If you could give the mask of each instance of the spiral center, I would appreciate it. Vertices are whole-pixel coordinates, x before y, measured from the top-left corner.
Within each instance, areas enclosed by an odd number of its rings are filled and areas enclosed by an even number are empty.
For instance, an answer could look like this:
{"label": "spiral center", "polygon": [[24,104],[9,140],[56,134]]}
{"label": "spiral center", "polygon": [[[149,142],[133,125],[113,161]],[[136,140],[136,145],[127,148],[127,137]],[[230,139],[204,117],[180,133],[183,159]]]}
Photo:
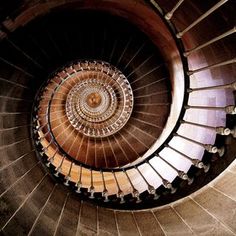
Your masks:
{"label": "spiral center", "polygon": [[89,94],[86,99],[86,102],[89,107],[93,108],[97,108],[101,103],[102,99],[101,95],[97,92],[92,92],[94,93]]}
{"label": "spiral center", "polygon": [[66,100],[66,114],[72,126],[81,133],[87,136],[94,137],[106,137],[114,134],[120,130],[127,122],[131,115],[133,107],[133,95],[131,87],[127,79],[118,69],[106,62],[100,61],[83,61],[77,65],[77,71],[71,74],[71,78],[65,81],[63,87],[69,82],[72,86],[68,92]]}

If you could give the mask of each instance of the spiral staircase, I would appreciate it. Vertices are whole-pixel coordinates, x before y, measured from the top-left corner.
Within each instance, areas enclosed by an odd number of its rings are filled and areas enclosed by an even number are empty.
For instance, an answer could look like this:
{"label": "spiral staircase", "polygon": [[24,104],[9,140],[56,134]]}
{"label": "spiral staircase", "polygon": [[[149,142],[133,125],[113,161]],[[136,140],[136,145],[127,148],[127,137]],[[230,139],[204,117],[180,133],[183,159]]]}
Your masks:
{"label": "spiral staircase", "polygon": [[129,0],[123,1],[23,1],[8,3],[0,3],[0,88],[1,104],[0,123],[1,167],[0,225],[2,235],[188,235],[236,235],[236,189],[234,185],[236,178],[235,158],[236,152],[235,61],[235,4],[234,0],[208,1],[181,0],[166,1],[162,0],[140,1]]}

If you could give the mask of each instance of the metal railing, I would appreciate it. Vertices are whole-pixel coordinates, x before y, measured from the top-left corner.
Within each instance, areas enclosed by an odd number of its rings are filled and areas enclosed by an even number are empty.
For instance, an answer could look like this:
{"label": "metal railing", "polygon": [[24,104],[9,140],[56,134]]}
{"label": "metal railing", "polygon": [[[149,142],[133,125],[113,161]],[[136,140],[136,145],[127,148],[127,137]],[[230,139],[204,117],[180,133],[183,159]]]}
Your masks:
{"label": "metal railing", "polygon": [[[165,157],[158,152],[156,152],[138,164],[127,168],[95,169],[73,160],[60,146],[57,142],[50,125],[50,114],[51,102],[59,86],[66,80],[70,78],[70,74],[65,71],[66,77],[64,78],[58,75],[60,82],[53,81],[54,89],[51,88],[46,91],[51,92],[50,96],[46,96],[42,93],[37,100],[38,104],[41,98],[48,99],[47,109],[45,113],[39,117],[38,112],[40,108],[35,103],[33,120],[34,126],[34,134],[36,138],[36,144],[42,157],[44,154],[47,158],[46,166],[51,167],[55,167],[54,174],[57,178],[62,177],[66,186],[74,185],[76,193],[83,194],[82,189],[86,189],[90,199],[96,198],[95,193],[99,193],[105,203],[109,203],[114,193],[109,193],[108,186],[112,180],[116,190],[116,196],[120,204],[126,203],[126,195],[131,194],[137,204],[142,202],[142,192],[138,191],[128,172],[131,169],[136,171],[136,175],[140,180],[148,193],[155,200],[159,199],[160,195],[156,192],[158,187],[154,187],[145,176],[140,167],[146,164],[149,170],[153,170],[161,182],[163,187],[172,194],[176,193],[177,188],[158,171],[151,162],[154,157],[158,158],[170,167],[182,181],[186,181],[189,185],[193,183],[194,177],[183,171],[177,168],[174,164],[169,162]],[[169,144],[173,137],[177,137],[190,143],[201,147],[208,152],[214,154],[218,153],[221,158],[224,155],[225,147],[218,147],[213,144],[206,144],[187,137],[176,132],[171,135],[171,139],[163,145],[163,149],[169,149],[190,163],[196,168],[205,170],[203,172],[208,172],[211,164],[205,163],[197,157],[191,157]],[[225,127],[215,127],[182,119],[179,125],[189,125],[211,130],[220,135],[226,136],[231,135],[236,138],[236,128],[232,129]],[[228,1],[224,0],[214,5],[214,6],[183,30],[176,34],[176,40],[181,40],[182,36],[220,7]],[[236,32],[236,27],[192,49],[181,53],[186,57],[190,54],[210,45]],[[196,106],[185,104],[183,109],[187,110],[192,109],[215,110],[225,111],[226,114],[232,115],[236,115],[236,107],[233,105],[228,105],[224,107]],[[192,93],[198,91],[224,89],[236,89],[236,82],[229,84],[198,88],[188,88],[187,92]],[[235,58],[197,69],[186,71],[189,76],[202,71],[234,63],[236,62]],[[160,12],[167,21],[170,22],[175,11],[180,7],[184,0],[177,1],[176,5],[168,12],[165,15],[157,3],[158,2],[152,0],[151,2]],[[98,192],[94,184],[94,175],[101,174],[101,179],[102,191]],[[122,181],[127,180],[131,190],[127,193],[122,189],[122,185],[117,176],[123,173]],[[78,178],[75,182],[70,175],[76,166],[78,169]],[[63,163],[66,161],[70,162],[68,173],[63,172]],[[114,179],[106,180],[104,173],[110,172]],[[88,188],[84,184],[84,178],[90,178],[90,185]],[[54,150],[49,157],[47,151],[52,145]],[[43,144],[48,135],[51,137],[47,144]],[[56,155],[60,160],[59,164],[54,163]],[[86,170],[90,172],[90,177],[88,177],[83,174]],[[46,127],[47,132],[40,135]],[[71,67],[72,72],[75,69]]]}

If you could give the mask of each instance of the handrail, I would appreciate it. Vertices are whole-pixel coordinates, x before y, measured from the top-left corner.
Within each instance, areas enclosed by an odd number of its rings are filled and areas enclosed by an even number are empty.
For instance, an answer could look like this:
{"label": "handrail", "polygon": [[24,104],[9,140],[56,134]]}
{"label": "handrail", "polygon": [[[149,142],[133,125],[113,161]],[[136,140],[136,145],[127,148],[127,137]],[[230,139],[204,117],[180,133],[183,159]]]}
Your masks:
{"label": "handrail", "polygon": [[[59,76],[56,77],[60,80],[59,82],[53,81],[54,87],[47,90],[51,92],[51,96],[46,96],[48,104],[41,106],[35,107],[36,114],[39,109],[45,106],[47,108],[46,113],[41,116],[46,123],[40,126],[39,117],[35,116],[33,120],[37,124],[34,128],[34,133],[38,140],[36,144],[40,144],[43,139],[49,134],[53,137],[52,138],[46,147],[41,148],[41,155],[45,154],[50,145],[54,142],[56,149],[50,157],[48,156],[46,165],[49,167],[53,166],[54,160],[57,154],[61,159],[59,164],[54,171],[54,175],[59,178],[62,174],[62,167],[65,160],[71,161],[68,172],[63,177],[65,186],[71,186],[71,174],[72,170],[75,165],[79,166],[78,180],[75,184],[76,192],[83,195],[83,191],[80,191],[83,187],[82,181],[84,169],[90,170],[90,185],[87,189],[89,199],[96,199],[94,180],[94,173],[101,173],[103,189],[100,193],[104,202],[109,204],[111,193],[108,192],[107,187],[107,181],[104,176],[105,171],[112,174],[117,189],[116,196],[121,204],[126,203],[126,195],[124,192],[122,184],[117,179],[118,175],[123,173],[131,188],[130,192],[135,199],[135,203],[141,203],[143,199],[141,193],[136,189],[128,172],[129,169],[134,169],[147,188],[147,192],[152,195],[154,200],[156,200],[161,196],[157,193],[157,189],[152,185],[149,182],[142,172],[140,166],[142,165],[146,165],[156,173],[165,189],[170,190],[171,194],[175,193],[177,189],[174,184],[173,184],[163,177],[151,162],[154,157],[158,158],[164,162],[177,173],[177,175],[182,181],[187,181],[189,185],[192,184],[194,177],[178,168],[173,164],[166,160],[164,156],[159,154],[159,152],[155,152],[146,159],[135,165],[131,166],[106,169],[107,168],[102,169],[90,168],[82,163],[74,162],[60,146],[53,135],[50,125],[50,114],[58,112],[59,111],[50,112],[51,106],[57,106],[51,104],[53,98],[59,86],[63,86],[63,82],[70,78],[71,75],[65,70],[65,77]],[[213,154],[218,153],[220,157],[224,155],[224,146],[219,148],[213,144],[205,144],[179,134],[177,129],[176,133],[171,134],[171,139],[166,142],[164,143],[163,148],[170,149],[188,161],[190,161],[192,165],[207,172],[209,171],[210,165],[196,158],[192,158],[170,145],[170,140],[175,137],[178,137],[202,147],[208,152]],[[179,125],[186,124],[213,130],[220,135],[231,135],[236,136],[236,129],[230,129],[226,127],[214,127],[182,119],[179,120]],[[205,47],[234,33],[235,33],[236,27],[233,28],[201,45],[181,53],[186,57],[192,53]],[[228,1],[226,0],[219,2],[184,30],[175,35],[179,41],[184,34],[217,9],[222,5]],[[194,109],[221,110],[232,115],[236,114],[236,107],[233,105],[229,105],[225,107],[197,106],[186,105],[183,106],[183,110]],[[184,71],[190,76],[201,71],[218,67],[234,63],[236,62],[236,58],[228,60],[197,69]],[[236,82],[233,83],[222,85],[197,88],[188,88],[186,92],[191,93],[197,91],[221,89],[236,89]],[[180,0],[176,4],[168,13],[164,14],[160,8],[160,11],[170,25],[173,13],[180,7],[184,0]],[[49,129],[43,136],[39,136],[39,132],[42,131],[45,126]],[[145,74],[144,76],[159,68],[158,66]],[[150,1],[153,3],[158,10],[158,4],[153,0]],[[149,56],[143,63],[144,63],[151,58]],[[144,77],[142,76],[134,81],[134,82]],[[73,65],[71,65],[71,69],[74,70]],[[39,95],[38,102],[41,98]],[[128,76],[132,75],[133,71]],[[137,54],[141,49],[135,53]],[[141,48],[145,45],[144,43]]]}

